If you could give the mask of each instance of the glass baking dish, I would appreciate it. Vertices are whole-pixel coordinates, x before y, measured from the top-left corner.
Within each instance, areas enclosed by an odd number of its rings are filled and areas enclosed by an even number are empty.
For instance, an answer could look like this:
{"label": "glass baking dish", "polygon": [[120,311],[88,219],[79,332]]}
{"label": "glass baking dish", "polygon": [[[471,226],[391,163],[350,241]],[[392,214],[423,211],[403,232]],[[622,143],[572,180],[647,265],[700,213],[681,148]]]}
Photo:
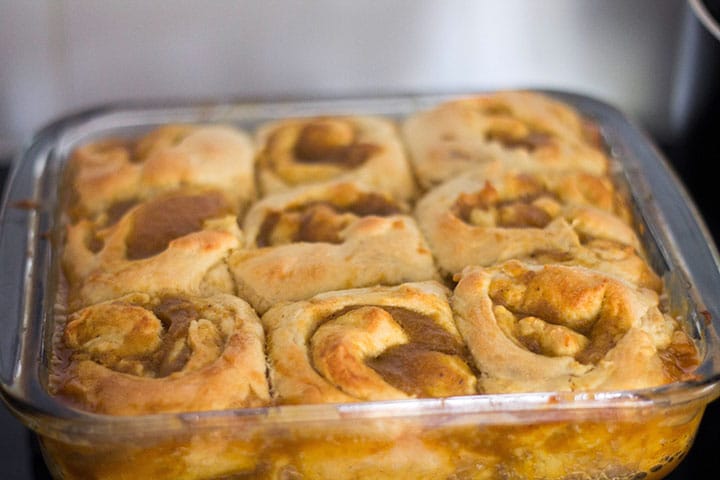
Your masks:
{"label": "glass baking dish", "polygon": [[660,479],[673,470],[689,451],[706,406],[720,395],[720,346],[717,331],[720,320],[720,300],[715,291],[720,282],[720,270],[715,246],[687,193],[651,140],[621,112],[603,102],[570,92],[544,91],[571,105],[598,124],[613,160],[621,166],[616,181],[627,189],[652,266],[663,278],[671,310],[684,318],[686,329],[699,346],[701,361],[693,380],[640,390],[586,393],[554,393],[500,394],[342,404],[299,405],[125,417],[94,414],[72,409],[49,394],[47,387],[54,305],[59,284],[57,243],[60,177],[69,154],[78,144],[109,135],[132,135],[158,125],[175,122],[224,122],[251,130],[261,122],[288,117],[328,114],[373,114],[399,119],[456,95],[249,103],[245,102],[104,107],[69,116],[44,128],[30,141],[13,166],[0,215],[0,308],[4,333],[0,338],[0,375],[3,399],[10,410],[38,435],[50,470],[61,479],[124,478],[187,479],[295,478],[534,479]]}

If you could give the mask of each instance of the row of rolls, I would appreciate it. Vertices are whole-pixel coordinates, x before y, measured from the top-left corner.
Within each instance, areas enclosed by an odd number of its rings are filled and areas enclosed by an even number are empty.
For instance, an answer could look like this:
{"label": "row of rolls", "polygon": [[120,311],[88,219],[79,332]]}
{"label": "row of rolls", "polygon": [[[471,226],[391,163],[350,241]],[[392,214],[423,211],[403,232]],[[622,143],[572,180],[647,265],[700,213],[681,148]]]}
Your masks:
{"label": "row of rolls", "polygon": [[655,386],[690,377],[698,356],[695,344],[663,304],[663,282],[646,257],[627,194],[612,181],[617,165],[605,150],[599,129],[564,102],[532,91],[504,91],[450,100],[399,119],[351,114],[277,119],[247,130],[229,124],[161,124],[134,138],[100,138],[78,146],[68,160],[61,194],[63,229],[60,256],[63,277],[50,385],[54,394],[80,408],[99,413],[127,415],[296,404],[348,402],[515,392],[616,390]]}

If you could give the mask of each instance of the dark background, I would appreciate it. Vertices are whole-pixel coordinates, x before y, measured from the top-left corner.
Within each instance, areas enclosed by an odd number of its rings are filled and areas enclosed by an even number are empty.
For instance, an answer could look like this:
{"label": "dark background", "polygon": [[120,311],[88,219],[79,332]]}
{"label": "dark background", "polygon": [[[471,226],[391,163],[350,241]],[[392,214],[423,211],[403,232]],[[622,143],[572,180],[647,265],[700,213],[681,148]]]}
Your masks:
{"label": "dark background", "polygon": [[[720,123],[716,118],[720,109],[720,103],[716,98],[708,104],[707,114],[700,118],[697,124],[685,138],[671,145],[659,145],[697,205],[716,243],[720,244],[720,211],[716,208],[718,188],[717,177],[713,175],[714,168],[720,159]],[[35,436],[0,404],[0,480],[51,480],[45,467]],[[708,406],[692,449],[667,480],[686,480],[708,478],[717,478],[717,457],[720,446],[720,401],[715,401]],[[8,176],[7,162],[0,161],[0,192]]]}

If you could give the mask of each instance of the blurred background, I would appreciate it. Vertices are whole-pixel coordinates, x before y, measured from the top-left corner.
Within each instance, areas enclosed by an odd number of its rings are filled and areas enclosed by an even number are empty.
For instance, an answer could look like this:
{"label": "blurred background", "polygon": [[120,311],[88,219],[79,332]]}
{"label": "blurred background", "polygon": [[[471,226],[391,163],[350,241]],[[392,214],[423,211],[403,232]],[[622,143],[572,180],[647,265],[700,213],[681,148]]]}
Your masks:
{"label": "blurred background", "polygon": [[90,106],[133,99],[307,96],[330,96],[503,88],[519,86],[561,88],[591,95],[619,106],[664,140],[673,140],[687,128],[693,95],[684,67],[688,60],[683,37],[685,2],[681,0],[555,0],[537,1],[415,0],[359,1],[339,0],[288,0],[238,1],[126,0],[119,2],[88,0],[0,0],[0,144],[5,151],[14,149],[35,130],[53,118]]}
{"label": "blurred background", "polygon": [[[462,92],[503,88],[552,88],[586,94],[616,106],[647,131],[676,169],[717,240],[719,214],[715,206],[714,164],[720,159],[719,91],[720,35],[717,25],[720,2],[708,0],[503,0],[241,0],[237,1],[127,0],[120,2],[84,0],[0,0],[0,186],[7,175],[14,154],[45,124],[78,110],[124,101],[266,99]],[[47,479],[32,436],[4,410],[0,408],[0,479]],[[720,441],[717,407],[710,407],[694,449],[672,479],[701,478],[702,461]]]}

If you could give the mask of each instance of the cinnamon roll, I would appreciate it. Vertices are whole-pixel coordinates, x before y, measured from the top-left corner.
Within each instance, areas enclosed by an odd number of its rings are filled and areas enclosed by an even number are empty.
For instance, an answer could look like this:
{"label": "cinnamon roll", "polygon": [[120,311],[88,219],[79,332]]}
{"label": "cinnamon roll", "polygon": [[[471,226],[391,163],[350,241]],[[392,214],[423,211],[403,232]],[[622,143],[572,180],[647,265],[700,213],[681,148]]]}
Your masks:
{"label": "cinnamon roll", "polygon": [[360,180],[369,186],[389,193],[397,199],[404,200],[414,197],[416,192],[415,182],[395,125],[388,119],[370,116],[325,116],[317,117],[284,119],[268,123],[259,128],[256,135],[259,153],[257,162],[258,176],[261,190],[265,195],[280,192],[296,186],[331,180]]}
{"label": "cinnamon roll", "polygon": [[392,287],[376,287],[329,292],[318,295],[309,300],[279,305],[266,312],[261,318],[268,335],[270,377],[277,403],[284,404],[348,402],[423,397],[443,397],[476,393],[476,376],[467,363],[467,353],[455,325],[448,301],[448,290],[439,283],[431,281],[404,284]]}
{"label": "cinnamon roll", "polygon": [[270,398],[265,372],[264,335],[258,316],[247,303],[233,296],[220,294],[208,297],[176,296],[157,296],[144,293],[136,293],[111,301],[93,305],[70,314],[57,350],[64,363],[54,378],[55,393],[81,408],[98,413],[118,415],[130,415],[175,412],[186,412],[268,405]]}
{"label": "cinnamon roll", "polygon": [[224,261],[231,250],[241,245],[241,235],[233,209],[224,193],[216,191],[179,191],[158,196],[134,206],[115,223],[105,228],[100,228],[88,219],[67,226],[66,244],[62,254],[62,265],[68,284],[68,301],[71,310],[133,292],[207,294],[220,292],[234,293],[233,281]]}
{"label": "cinnamon roll", "polygon": [[370,189],[358,182],[336,181],[302,187],[266,197],[255,204],[248,213],[243,226],[246,237],[246,248],[234,251],[229,258],[229,266],[236,283],[238,294],[249,301],[261,314],[277,302],[303,300],[320,292],[381,284],[388,285],[438,278],[432,255],[413,218],[407,214],[408,207],[395,200],[388,194]]}
{"label": "cinnamon roll", "polygon": [[[429,191],[416,205],[415,213],[419,225],[429,242],[441,271],[447,275],[453,275],[469,264],[486,266],[513,258],[540,257],[558,257],[568,261],[588,262],[612,269],[613,260],[621,263],[617,273],[646,279],[657,287],[657,282],[649,268],[639,259],[641,244],[631,223],[628,207],[619,198],[607,178],[576,172],[543,172],[529,173],[507,168],[498,163],[463,174]],[[626,271],[630,264],[636,265],[642,272]]]}
{"label": "cinnamon roll", "polygon": [[402,134],[409,151],[409,157],[421,185],[428,188],[477,165],[497,160],[528,169],[563,169],[580,170],[599,175],[607,172],[610,162],[602,149],[599,131],[566,104],[539,93],[522,91],[506,91],[448,101],[428,110],[411,115],[402,126]]}
{"label": "cinnamon roll", "polygon": [[235,211],[242,212],[255,197],[253,144],[249,135],[238,129],[225,125],[202,125],[168,124],[157,128],[140,137],[132,139],[106,138],[86,143],[74,150],[68,164],[67,182],[70,193],[68,213],[73,221],[88,219],[101,223],[107,223],[134,204],[148,199],[160,193],[183,188],[213,189],[223,191],[233,203]]}
{"label": "cinnamon roll", "polygon": [[686,378],[698,358],[693,342],[681,329],[677,321],[660,311],[658,293],[582,267],[555,265],[537,266],[513,260],[493,267],[469,267],[463,270],[451,299],[459,331],[467,343],[477,368],[481,373],[479,384],[484,393],[556,391],[588,391],[637,389],[655,386]]}

